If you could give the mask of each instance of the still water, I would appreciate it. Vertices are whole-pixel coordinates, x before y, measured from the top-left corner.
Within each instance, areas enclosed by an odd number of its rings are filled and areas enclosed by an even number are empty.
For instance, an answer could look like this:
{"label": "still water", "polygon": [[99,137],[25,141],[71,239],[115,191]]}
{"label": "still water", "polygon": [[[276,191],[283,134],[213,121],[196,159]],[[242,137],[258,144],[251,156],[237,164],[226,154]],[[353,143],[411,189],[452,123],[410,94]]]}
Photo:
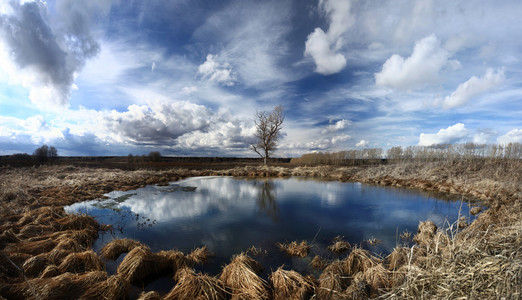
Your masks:
{"label": "still water", "polygon": [[[412,190],[352,183],[322,181],[300,178],[274,179],[246,179],[227,177],[196,177],[172,183],[168,186],[150,186],[132,191],[107,193],[108,199],[78,203],[66,208],[68,212],[90,214],[103,224],[112,224],[115,230],[111,233],[102,233],[93,250],[98,250],[113,239],[126,237],[138,240],[150,246],[153,251],[175,249],[187,252],[205,244],[215,255],[214,262],[204,268],[207,273],[216,274],[221,270],[222,265],[229,262],[231,256],[254,246],[268,251],[269,255],[257,258],[266,268],[274,270],[282,264],[300,271],[309,272],[308,263],[315,254],[334,258],[326,249],[334,237],[340,235],[352,244],[358,244],[377,253],[387,254],[399,243],[403,243],[397,235],[406,230],[415,234],[420,220],[433,220],[439,227],[446,222],[453,223],[460,215],[469,216],[468,206],[457,199],[443,199],[434,195]],[[278,242],[290,242],[296,240],[306,240],[314,245],[308,258],[291,258],[281,254],[275,245]],[[373,238],[382,242],[372,247],[364,241]]]}

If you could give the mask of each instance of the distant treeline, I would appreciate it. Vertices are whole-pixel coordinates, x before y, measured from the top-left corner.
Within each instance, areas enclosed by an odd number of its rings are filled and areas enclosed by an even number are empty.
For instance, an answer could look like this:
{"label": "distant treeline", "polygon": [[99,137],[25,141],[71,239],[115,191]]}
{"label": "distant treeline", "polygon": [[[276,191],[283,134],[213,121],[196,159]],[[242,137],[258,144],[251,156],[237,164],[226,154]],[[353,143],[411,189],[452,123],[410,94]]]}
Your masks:
{"label": "distant treeline", "polygon": [[500,160],[518,160],[522,159],[522,144],[518,143],[512,143],[505,145],[464,143],[466,144],[450,144],[425,147],[427,146],[392,147],[386,151],[380,148],[374,148],[333,152],[320,152],[304,154],[300,157],[291,159],[291,163],[305,165],[361,165],[391,163],[398,163],[406,161],[415,161],[430,162],[435,161],[487,159]]}

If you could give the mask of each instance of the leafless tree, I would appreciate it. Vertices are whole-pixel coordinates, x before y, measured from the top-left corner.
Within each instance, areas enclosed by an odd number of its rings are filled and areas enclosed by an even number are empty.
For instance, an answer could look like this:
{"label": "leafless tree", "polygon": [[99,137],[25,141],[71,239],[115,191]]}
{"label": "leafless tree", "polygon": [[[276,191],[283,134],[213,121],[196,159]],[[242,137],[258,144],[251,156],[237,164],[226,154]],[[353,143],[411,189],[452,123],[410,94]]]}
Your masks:
{"label": "leafless tree", "polygon": [[276,150],[278,141],[280,137],[280,132],[285,116],[282,105],[278,105],[270,112],[265,111],[257,112],[256,113],[254,121],[256,129],[255,137],[257,141],[255,144],[251,145],[251,149],[261,156],[266,164],[272,153]]}

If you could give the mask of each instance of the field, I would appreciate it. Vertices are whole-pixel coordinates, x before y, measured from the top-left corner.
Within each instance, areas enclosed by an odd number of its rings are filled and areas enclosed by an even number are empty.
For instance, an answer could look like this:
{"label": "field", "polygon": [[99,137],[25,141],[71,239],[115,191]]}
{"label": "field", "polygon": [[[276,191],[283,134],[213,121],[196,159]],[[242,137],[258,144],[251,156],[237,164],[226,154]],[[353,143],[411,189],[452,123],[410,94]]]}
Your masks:
{"label": "field", "polygon": [[[319,299],[450,299],[467,298],[480,299],[493,298],[522,299],[522,164],[521,160],[495,159],[477,159],[469,160],[380,162],[355,166],[310,166],[282,161],[266,167],[253,160],[142,162],[114,158],[110,161],[84,159],[83,162],[62,160],[52,165],[33,167],[19,165],[0,168],[0,296],[7,299],[125,299],[129,297],[130,285],[139,286],[158,275],[172,276],[177,284],[167,295],[154,292],[142,293],[141,299],[221,299]],[[315,278],[283,268],[273,271],[267,282],[258,276],[261,267],[254,258],[263,249],[246,249],[233,258],[218,277],[193,272],[193,266],[203,263],[210,254],[203,247],[187,254],[172,250],[152,253],[147,246],[134,241],[120,241],[98,254],[90,249],[100,230],[111,230],[110,226],[99,224],[91,217],[67,215],[62,206],[97,198],[110,191],[135,189],[150,184],[162,184],[188,177],[212,175],[262,177],[304,176],[339,181],[354,181],[471,196],[487,208],[470,224],[465,220],[439,228],[428,222],[421,222],[417,233],[412,237],[416,245],[408,248],[399,246],[386,258],[355,247],[342,253],[337,260],[327,261],[317,256],[312,262],[322,271],[320,277]],[[128,252],[115,275],[108,275],[102,262]],[[310,246],[297,240],[292,246],[305,248]],[[331,249],[339,249],[342,244],[340,239]],[[302,249],[294,249],[298,255],[303,255]]]}

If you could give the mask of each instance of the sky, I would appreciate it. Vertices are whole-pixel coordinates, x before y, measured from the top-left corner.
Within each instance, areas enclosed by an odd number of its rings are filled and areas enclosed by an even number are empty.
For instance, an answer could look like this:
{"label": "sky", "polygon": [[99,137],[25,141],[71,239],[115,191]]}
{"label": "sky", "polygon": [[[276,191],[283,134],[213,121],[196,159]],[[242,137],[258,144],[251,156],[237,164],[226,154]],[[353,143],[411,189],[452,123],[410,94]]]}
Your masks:
{"label": "sky", "polygon": [[480,144],[522,142],[522,1],[390,0],[276,0],[272,1],[136,0],[56,0],[52,1],[0,0],[0,155],[30,153],[43,144],[56,147],[60,156],[147,154],[154,150],[170,156],[257,156],[249,148],[254,142],[254,116],[257,111],[269,111],[282,104],[286,115],[276,157],[294,157],[312,151],[330,152],[354,149],[418,146],[472,142]]}

